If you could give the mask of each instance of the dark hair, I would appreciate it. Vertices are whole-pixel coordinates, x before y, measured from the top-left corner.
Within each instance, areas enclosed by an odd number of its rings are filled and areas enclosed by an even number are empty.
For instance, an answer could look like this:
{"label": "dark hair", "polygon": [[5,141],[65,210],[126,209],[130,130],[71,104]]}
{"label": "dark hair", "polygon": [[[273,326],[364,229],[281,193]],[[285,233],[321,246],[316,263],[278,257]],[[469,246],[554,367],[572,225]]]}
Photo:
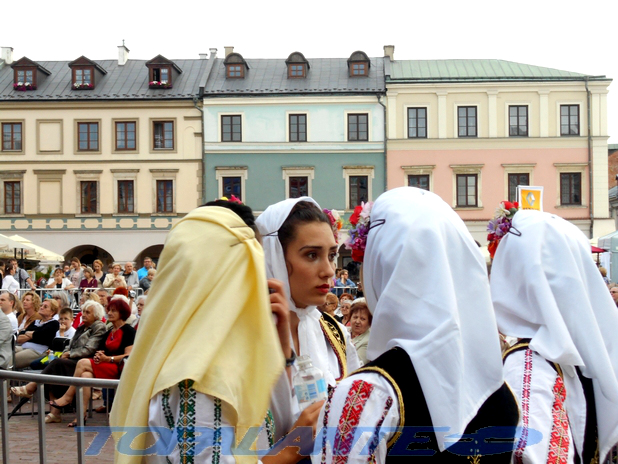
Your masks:
{"label": "dark hair", "polygon": [[4,271],[5,273],[10,274],[12,270],[13,272],[14,267],[10,264],[5,266]]}
{"label": "dark hair", "polygon": [[285,254],[288,244],[293,241],[296,235],[296,230],[299,225],[307,223],[318,222],[322,222],[331,225],[329,219],[323,211],[321,210],[313,203],[305,201],[299,201],[292,209],[290,213],[278,231],[278,237]]}
{"label": "dark hair", "polygon": [[107,308],[107,312],[114,310],[118,311],[120,318],[125,322],[131,315],[131,309],[128,303],[121,298],[113,298],[108,304]]}
{"label": "dark hair", "polygon": [[70,308],[66,307],[61,309],[60,310],[58,314],[60,315],[58,316],[66,315],[70,316],[71,319],[73,319],[73,312]]}
{"label": "dark hair", "polygon": [[249,206],[242,204],[219,199],[205,203],[202,207],[215,206],[223,207],[229,209],[240,217],[245,223],[249,227],[258,235],[258,230],[255,224],[255,217],[252,210]]}
{"label": "dark hair", "polygon": [[363,310],[367,312],[368,316],[369,325],[371,326],[373,317],[370,312],[368,306],[365,302],[361,301],[359,301],[351,305],[349,316],[350,321],[352,317],[355,313],[363,311]]}

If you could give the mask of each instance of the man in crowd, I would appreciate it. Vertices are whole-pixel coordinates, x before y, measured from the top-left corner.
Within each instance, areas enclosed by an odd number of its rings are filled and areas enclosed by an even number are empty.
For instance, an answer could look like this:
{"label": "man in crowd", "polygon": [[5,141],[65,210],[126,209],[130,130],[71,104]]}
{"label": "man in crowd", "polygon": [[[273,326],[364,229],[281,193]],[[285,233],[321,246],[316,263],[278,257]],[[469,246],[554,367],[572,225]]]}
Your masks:
{"label": "man in crowd", "polygon": [[138,273],[133,270],[133,263],[128,261],[125,265],[123,276],[124,277],[129,291],[136,287],[140,286],[139,285]]}
{"label": "man in crowd", "polygon": [[0,295],[0,309],[8,318],[11,324],[13,333],[17,334],[18,330],[18,325],[17,318],[15,314],[16,305],[18,300],[14,295],[8,292],[2,292]]}
{"label": "man in crowd", "polygon": [[12,344],[13,332],[11,324],[8,318],[4,313],[0,312],[0,369],[8,369],[12,363],[13,353]]}
{"label": "man in crowd", "polygon": [[613,299],[615,304],[618,306],[618,285],[616,284],[612,284],[609,290],[611,295]]}
{"label": "man in crowd", "polygon": [[35,285],[27,272],[23,269],[19,268],[16,258],[11,258],[9,264],[13,265],[16,271],[14,277],[18,281],[20,289],[27,288],[26,283],[30,289],[35,289]]}
{"label": "man in crowd", "polygon": [[108,302],[108,294],[107,290],[101,288],[96,291],[96,292],[100,299],[100,303],[103,307],[106,310]]}
{"label": "man in crowd", "polygon": [[144,264],[143,268],[142,268],[137,271],[138,277],[138,281],[140,281],[145,277],[147,276],[148,272],[148,270],[152,268],[152,259],[149,257],[145,257],[143,262]]}

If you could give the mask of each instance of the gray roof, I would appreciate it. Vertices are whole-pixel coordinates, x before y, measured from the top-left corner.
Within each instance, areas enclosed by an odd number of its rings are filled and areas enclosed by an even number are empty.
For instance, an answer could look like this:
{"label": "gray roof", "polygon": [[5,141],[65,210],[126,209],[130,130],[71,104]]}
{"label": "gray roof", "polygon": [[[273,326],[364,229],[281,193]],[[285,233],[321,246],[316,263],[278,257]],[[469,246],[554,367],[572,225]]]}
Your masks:
{"label": "gray roof", "polygon": [[95,89],[89,90],[72,90],[72,82],[71,69],[68,65],[69,61],[43,61],[38,63],[50,71],[51,75],[37,81],[37,90],[17,91],[13,89],[14,72],[10,65],[5,65],[0,68],[0,101],[43,101],[70,100],[138,100],[161,99],[191,99],[199,94],[199,82],[209,60],[205,59],[189,59],[185,60],[173,60],[176,65],[183,70],[182,74],[174,76],[172,89],[149,89],[149,73],[146,64],[147,60],[128,60],[124,66],[118,66],[117,60],[92,60],[108,72],[105,76],[96,75],[95,80]]}
{"label": "gray roof", "polygon": [[608,192],[609,200],[616,200],[618,197],[618,186],[613,186],[615,187],[610,188]]}
{"label": "gray roof", "polygon": [[390,75],[387,79],[391,81],[424,82],[484,81],[546,81],[583,80],[586,76],[591,80],[610,80],[603,76],[588,76],[584,74],[502,60],[488,59],[473,59],[465,60],[398,60],[390,63]]}
{"label": "gray roof", "polygon": [[206,83],[204,94],[210,96],[281,94],[366,94],[385,93],[383,58],[370,58],[369,76],[363,77],[349,77],[347,58],[320,58],[316,59],[308,58],[309,67],[306,78],[288,78],[286,59],[246,59],[249,69],[245,71],[245,77],[241,79],[227,79],[225,73],[224,59],[214,59],[213,69]]}

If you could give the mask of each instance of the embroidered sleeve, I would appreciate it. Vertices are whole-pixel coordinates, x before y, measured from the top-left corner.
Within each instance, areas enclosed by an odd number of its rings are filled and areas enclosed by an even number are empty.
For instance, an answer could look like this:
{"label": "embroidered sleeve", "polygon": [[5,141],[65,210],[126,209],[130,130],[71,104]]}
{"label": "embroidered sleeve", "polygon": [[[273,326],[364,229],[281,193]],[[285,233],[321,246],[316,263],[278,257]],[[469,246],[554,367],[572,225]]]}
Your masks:
{"label": "embroidered sleeve", "polygon": [[316,442],[316,451],[312,458],[313,464],[364,464],[370,462],[384,463],[387,448],[386,443],[396,429],[399,417],[393,403],[393,398],[380,382],[376,383],[369,380],[378,375],[373,374],[353,375],[341,382],[331,394],[323,409],[318,423],[323,427]]}

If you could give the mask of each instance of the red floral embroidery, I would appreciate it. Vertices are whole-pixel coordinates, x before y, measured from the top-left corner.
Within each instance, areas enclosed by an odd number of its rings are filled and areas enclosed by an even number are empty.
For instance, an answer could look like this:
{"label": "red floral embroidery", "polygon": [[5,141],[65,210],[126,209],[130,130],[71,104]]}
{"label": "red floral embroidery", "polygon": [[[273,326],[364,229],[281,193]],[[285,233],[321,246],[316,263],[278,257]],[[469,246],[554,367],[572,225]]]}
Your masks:
{"label": "red floral embroidery", "polygon": [[346,399],[338,425],[333,447],[333,464],[343,464],[347,463],[348,457],[354,443],[354,437],[356,428],[359,424],[361,415],[365,405],[373,389],[373,385],[360,380],[353,382]]}
{"label": "red floral embroidery", "polygon": [[552,409],[552,416],[553,422],[549,446],[549,450],[547,464],[566,464],[568,460],[569,445],[570,441],[569,434],[569,426],[568,417],[564,405],[566,397],[566,390],[562,378],[558,375],[553,388],[554,398],[554,403]]}
{"label": "red floral embroidery", "polygon": [[528,348],[525,352],[524,369],[522,393],[521,405],[522,417],[522,426],[521,435],[514,453],[514,460],[516,464],[522,464],[522,457],[527,444],[529,431],[529,419],[530,397],[531,385],[532,363],[532,350]]}

